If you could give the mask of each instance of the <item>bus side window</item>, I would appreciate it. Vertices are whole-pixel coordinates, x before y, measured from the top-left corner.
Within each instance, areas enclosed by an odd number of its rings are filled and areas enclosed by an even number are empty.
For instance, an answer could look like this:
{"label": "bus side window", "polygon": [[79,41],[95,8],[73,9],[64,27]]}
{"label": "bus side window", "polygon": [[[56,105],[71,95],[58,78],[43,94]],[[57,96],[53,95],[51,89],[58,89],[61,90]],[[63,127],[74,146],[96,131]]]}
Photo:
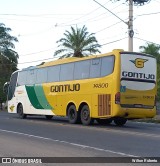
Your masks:
{"label": "bus side window", "polygon": [[38,84],[44,83],[47,82],[47,68],[39,68],[38,70],[37,68],[36,82]]}
{"label": "bus side window", "polygon": [[27,80],[27,71],[20,71],[18,75],[18,81],[17,86],[25,85]]}
{"label": "bus side window", "polygon": [[108,56],[106,57],[102,57],[101,63],[102,61],[101,68],[101,77],[106,76],[112,73],[114,68],[114,56]]}
{"label": "bus side window", "polygon": [[73,75],[74,67],[74,63],[70,63],[66,64],[62,64],[61,66],[60,75],[60,81],[74,80],[73,79]]}
{"label": "bus side window", "polygon": [[29,71],[28,69],[27,76],[27,83],[28,85],[35,84],[36,80],[36,74],[37,70],[35,69],[30,69]]}
{"label": "bus side window", "polygon": [[48,71],[47,78],[48,76],[47,81],[48,82],[58,82],[60,78],[59,79],[60,75],[60,65],[56,65],[58,66],[54,66],[48,67]]}
{"label": "bus side window", "polygon": [[92,62],[90,68],[90,78],[96,78],[100,77],[101,61],[101,59],[99,58],[94,58],[96,59],[92,59]]}
{"label": "bus side window", "polygon": [[90,60],[83,60],[85,61],[75,62],[74,77],[75,80],[84,79],[85,79],[89,78],[90,66]]}

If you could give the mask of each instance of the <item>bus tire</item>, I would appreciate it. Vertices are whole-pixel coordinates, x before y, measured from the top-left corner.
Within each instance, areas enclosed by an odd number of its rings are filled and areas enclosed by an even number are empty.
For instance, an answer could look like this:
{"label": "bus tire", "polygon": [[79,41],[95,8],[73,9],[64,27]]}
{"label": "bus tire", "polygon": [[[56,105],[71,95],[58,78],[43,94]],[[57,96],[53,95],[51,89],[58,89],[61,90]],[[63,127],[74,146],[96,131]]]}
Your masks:
{"label": "bus tire", "polygon": [[127,121],[127,119],[118,117],[119,118],[116,118],[114,119],[114,123],[118,126],[123,126]]}
{"label": "bus tire", "polygon": [[102,125],[109,124],[113,121],[112,120],[111,118],[107,119],[96,119],[97,122]]}
{"label": "bus tire", "polygon": [[71,107],[70,105],[67,111],[67,114],[69,122],[69,123],[74,124],[76,124],[77,123],[79,118],[78,115],[78,111],[76,109],[75,105],[71,105]]}
{"label": "bus tire", "polygon": [[81,121],[83,125],[89,125],[93,123],[93,118],[90,117],[90,111],[88,105],[84,105],[81,110]]}
{"label": "bus tire", "polygon": [[25,119],[27,115],[23,113],[23,108],[22,104],[19,104],[17,110],[18,115],[20,119]]}
{"label": "bus tire", "polygon": [[51,115],[45,115],[45,116],[47,120],[50,120],[54,117]]}

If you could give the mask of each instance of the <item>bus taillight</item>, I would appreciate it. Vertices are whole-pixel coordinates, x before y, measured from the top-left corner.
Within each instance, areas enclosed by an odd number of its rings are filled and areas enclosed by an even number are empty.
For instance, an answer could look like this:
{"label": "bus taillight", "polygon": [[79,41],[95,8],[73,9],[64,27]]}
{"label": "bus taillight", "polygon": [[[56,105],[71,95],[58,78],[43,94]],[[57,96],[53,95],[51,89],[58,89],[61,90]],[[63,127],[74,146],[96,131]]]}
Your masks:
{"label": "bus taillight", "polygon": [[115,96],[115,104],[120,104],[120,92],[117,92]]}

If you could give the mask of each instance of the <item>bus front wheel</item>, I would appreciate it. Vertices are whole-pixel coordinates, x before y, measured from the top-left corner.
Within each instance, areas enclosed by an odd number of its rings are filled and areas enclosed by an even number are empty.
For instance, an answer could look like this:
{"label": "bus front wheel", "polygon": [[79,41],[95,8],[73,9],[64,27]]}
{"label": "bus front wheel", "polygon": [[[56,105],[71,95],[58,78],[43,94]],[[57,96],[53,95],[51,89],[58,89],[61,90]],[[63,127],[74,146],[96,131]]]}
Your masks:
{"label": "bus front wheel", "polygon": [[18,109],[17,107],[17,112],[19,116],[21,119],[25,119],[27,115],[23,113],[23,108],[22,104],[19,104]]}
{"label": "bus front wheel", "polygon": [[118,117],[114,119],[114,123],[118,126],[123,126],[127,121],[127,119]]}
{"label": "bus front wheel", "polygon": [[78,113],[76,109],[75,105],[71,105],[68,109],[67,113],[68,111],[67,116],[68,114],[69,123],[74,124],[78,122],[79,116],[78,118]]}
{"label": "bus front wheel", "polygon": [[81,110],[81,121],[83,125],[89,125],[93,123],[93,118],[90,117],[90,111],[88,105],[84,105]]}

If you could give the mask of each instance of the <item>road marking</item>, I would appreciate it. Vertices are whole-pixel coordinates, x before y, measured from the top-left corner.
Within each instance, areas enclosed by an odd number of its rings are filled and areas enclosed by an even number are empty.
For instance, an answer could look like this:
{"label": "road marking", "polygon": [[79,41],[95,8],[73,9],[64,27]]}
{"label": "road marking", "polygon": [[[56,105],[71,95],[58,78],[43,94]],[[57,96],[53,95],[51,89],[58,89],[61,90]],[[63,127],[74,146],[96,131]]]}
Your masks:
{"label": "road marking", "polygon": [[0,129],[1,132],[5,132],[10,133],[21,135],[35,138],[46,140],[57,142],[67,144],[74,146],[75,146],[83,148],[93,149],[99,151],[108,152],[113,154],[117,154],[122,156],[131,157],[139,157],[141,156],[137,156],[121,152],[118,152],[110,150],[103,149],[99,148],[86,145],[74,143],[66,141],[54,139],[50,138],[44,137],[33,135],[28,134],[19,132],[12,131]]}

